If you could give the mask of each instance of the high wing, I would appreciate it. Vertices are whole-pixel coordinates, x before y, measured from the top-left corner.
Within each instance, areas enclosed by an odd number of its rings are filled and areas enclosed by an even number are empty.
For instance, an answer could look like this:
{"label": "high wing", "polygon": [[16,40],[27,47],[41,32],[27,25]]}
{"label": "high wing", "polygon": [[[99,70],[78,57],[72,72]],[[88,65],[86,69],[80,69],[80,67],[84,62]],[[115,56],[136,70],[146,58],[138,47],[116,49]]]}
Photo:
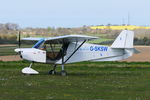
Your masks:
{"label": "high wing", "polygon": [[45,38],[31,38],[33,37],[25,38],[20,39],[23,40],[27,40],[38,41],[42,39],[44,39],[45,42],[57,43],[60,42],[58,43],[63,42],[79,42],[87,40],[85,41],[87,41],[99,38],[97,37],[82,35],[66,35],[64,36],[53,37]]}
{"label": "high wing", "polygon": [[65,41],[63,42],[79,42],[87,40],[85,41],[87,41],[95,39],[97,39],[97,37],[88,36],[82,35],[68,35],[64,36],[60,36],[51,38],[47,38],[46,41],[50,41],[53,42],[57,41],[61,42]]}
{"label": "high wing", "polygon": [[26,38],[21,38],[21,40],[25,40],[34,41],[38,41],[42,39],[43,38],[32,37],[28,37]]}

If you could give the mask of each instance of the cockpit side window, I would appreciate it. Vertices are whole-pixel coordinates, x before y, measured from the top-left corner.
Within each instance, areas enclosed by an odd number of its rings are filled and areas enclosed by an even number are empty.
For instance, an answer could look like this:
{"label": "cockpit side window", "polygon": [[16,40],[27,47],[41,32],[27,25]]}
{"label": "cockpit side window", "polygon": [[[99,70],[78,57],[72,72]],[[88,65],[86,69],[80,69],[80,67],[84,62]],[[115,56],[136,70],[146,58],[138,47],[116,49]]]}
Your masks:
{"label": "cockpit side window", "polygon": [[44,43],[41,47],[40,49],[43,50],[47,51],[46,52],[47,60],[59,60],[62,56],[62,48],[64,50],[64,54],[66,52],[69,44],[67,43],[54,43],[46,42],[48,43]]}

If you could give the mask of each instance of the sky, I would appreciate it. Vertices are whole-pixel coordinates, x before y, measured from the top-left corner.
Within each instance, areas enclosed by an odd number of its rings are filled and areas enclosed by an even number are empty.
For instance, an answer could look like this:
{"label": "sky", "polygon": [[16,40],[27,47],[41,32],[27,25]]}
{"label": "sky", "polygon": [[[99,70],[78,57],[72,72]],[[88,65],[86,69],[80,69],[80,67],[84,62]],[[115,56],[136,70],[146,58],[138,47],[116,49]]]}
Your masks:
{"label": "sky", "polygon": [[72,27],[79,27],[85,25],[102,25],[100,24],[106,25],[110,23],[111,24],[127,24],[128,22],[128,15],[130,16],[129,19],[129,24],[136,25],[150,25],[150,14],[149,12],[150,8],[149,3],[150,5],[150,0],[0,0],[0,23],[15,23],[20,25],[20,27]]}

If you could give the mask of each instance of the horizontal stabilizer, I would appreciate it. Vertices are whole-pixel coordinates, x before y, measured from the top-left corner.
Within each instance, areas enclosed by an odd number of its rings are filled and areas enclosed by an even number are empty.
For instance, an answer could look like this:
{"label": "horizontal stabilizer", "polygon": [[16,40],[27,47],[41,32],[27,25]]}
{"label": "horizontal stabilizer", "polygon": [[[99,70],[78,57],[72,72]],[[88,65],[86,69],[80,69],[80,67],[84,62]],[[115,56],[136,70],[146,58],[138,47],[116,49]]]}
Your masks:
{"label": "horizontal stabilizer", "polygon": [[135,55],[136,54],[140,53],[140,51],[136,50],[138,49],[133,48],[134,50]]}

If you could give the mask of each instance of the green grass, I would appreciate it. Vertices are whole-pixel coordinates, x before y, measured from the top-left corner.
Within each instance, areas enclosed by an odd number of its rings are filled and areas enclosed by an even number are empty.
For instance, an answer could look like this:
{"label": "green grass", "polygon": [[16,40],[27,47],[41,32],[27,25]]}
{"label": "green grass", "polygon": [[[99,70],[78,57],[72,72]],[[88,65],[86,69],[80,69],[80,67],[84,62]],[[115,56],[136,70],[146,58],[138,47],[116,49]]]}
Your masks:
{"label": "green grass", "polygon": [[[21,69],[29,65],[29,63],[24,61],[20,61],[18,62],[0,62],[0,100],[149,100],[150,96],[149,94],[150,92],[150,62],[144,63],[140,63],[112,62],[102,62],[94,63],[86,62],[66,65],[66,71],[68,72],[68,76],[64,77],[63,77],[59,75],[49,75],[47,74],[50,69],[52,69],[51,65],[45,64],[39,64],[35,63],[33,67],[33,69],[35,69],[41,73],[38,75],[24,75],[20,73]],[[56,69],[60,71],[60,66]]]}

